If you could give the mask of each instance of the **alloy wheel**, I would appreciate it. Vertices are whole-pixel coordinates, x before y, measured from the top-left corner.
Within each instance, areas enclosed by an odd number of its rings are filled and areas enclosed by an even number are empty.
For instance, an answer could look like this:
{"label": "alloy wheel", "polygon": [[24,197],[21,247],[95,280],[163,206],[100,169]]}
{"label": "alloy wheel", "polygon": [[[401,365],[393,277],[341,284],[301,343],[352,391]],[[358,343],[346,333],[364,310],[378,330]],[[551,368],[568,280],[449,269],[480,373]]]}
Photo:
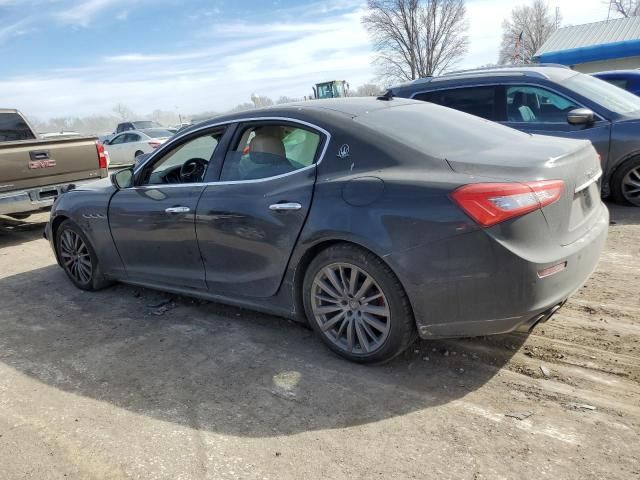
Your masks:
{"label": "alloy wheel", "polygon": [[370,354],[381,348],[389,334],[391,317],[388,303],[383,291],[371,275],[354,265],[347,263],[336,263],[325,266],[317,273],[312,283],[311,296],[311,305],[314,317],[324,335],[337,347],[350,354]]}
{"label": "alloy wheel", "polygon": [[622,186],[622,193],[626,200],[635,205],[640,205],[640,166],[632,169],[627,173],[623,179]]}
{"label": "alloy wheel", "polygon": [[91,259],[91,255],[87,246],[81,237],[75,232],[69,229],[65,229],[60,236],[60,252],[62,263],[69,274],[80,284],[86,284],[90,282],[92,278],[93,269]]}

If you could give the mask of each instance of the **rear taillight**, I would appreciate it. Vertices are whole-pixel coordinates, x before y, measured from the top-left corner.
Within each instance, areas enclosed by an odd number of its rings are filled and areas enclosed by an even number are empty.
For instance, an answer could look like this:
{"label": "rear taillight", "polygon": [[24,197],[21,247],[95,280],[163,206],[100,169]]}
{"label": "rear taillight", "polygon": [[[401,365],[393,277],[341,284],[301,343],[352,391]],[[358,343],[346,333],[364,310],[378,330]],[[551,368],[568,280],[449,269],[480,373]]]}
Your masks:
{"label": "rear taillight", "polygon": [[465,185],[454,191],[451,196],[455,203],[474,220],[483,227],[488,227],[513,218],[518,217],[539,209],[556,201],[560,198],[564,189],[564,182],[560,180],[550,180],[521,183],[481,183]]}
{"label": "rear taillight", "polygon": [[148,142],[148,145],[154,149],[159,147],[162,143],[162,142],[154,140],[152,140]]}
{"label": "rear taillight", "polygon": [[96,141],[96,147],[99,160],[99,168],[102,169],[107,169],[108,167],[108,155],[105,150],[103,145],[100,141]]}

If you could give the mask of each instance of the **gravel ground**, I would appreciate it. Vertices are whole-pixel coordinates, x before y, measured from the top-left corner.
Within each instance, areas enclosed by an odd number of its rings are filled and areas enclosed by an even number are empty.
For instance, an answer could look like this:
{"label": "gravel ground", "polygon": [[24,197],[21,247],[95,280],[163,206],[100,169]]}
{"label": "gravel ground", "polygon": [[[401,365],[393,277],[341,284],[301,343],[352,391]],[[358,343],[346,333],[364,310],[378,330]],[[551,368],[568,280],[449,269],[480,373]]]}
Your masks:
{"label": "gravel ground", "polygon": [[529,335],[514,334],[488,338],[439,342],[420,341],[403,356],[382,367],[361,367],[336,358],[306,328],[280,318],[121,285],[94,294],[74,289],[57,265],[41,233],[46,216],[33,217],[28,224],[3,219],[0,225],[0,478],[301,479],[323,478],[554,479],[631,479],[640,477],[640,210],[611,205],[612,221],[608,246],[592,279],[552,320]]}

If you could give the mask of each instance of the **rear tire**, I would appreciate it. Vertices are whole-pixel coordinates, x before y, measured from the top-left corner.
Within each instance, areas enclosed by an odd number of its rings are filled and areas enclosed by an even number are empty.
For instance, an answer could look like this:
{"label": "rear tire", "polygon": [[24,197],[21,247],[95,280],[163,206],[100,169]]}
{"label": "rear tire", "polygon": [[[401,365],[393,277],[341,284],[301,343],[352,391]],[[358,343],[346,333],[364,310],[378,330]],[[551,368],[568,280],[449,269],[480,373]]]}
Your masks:
{"label": "rear tire", "polygon": [[63,269],[69,278],[76,287],[83,290],[92,291],[98,290],[104,288],[112,283],[108,280],[103,275],[94,249],[86,236],[78,226],[70,220],[65,220],[58,227],[55,234],[55,242],[56,252]]}
{"label": "rear tire", "polygon": [[144,152],[142,151],[136,151],[134,155],[134,158],[140,157],[139,156],[144,154]]}
{"label": "rear tire", "polygon": [[617,203],[632,205],[640,207],[640,157],[635,157],[623,163],[615,172],[611,181],[612,192],[614,199]]}
{"label": "rear tire", "polygon": [[389,361],[410,346],[417,337],[416,327],[409,301],[400,282],[388,266],[379,258],[370,252],[352,244],[340,244],[328,248],[317,255],[307,268],[303,284],[303,301],[306,314],[310,324],[328,347],[340,356],[357,363],[379,363]]}

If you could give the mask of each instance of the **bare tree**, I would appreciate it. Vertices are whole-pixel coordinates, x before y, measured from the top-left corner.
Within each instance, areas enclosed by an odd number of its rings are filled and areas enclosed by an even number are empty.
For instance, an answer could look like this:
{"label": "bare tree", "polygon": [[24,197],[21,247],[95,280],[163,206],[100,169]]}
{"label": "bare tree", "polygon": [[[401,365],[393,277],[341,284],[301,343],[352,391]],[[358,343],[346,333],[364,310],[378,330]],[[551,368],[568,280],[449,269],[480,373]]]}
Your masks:
{"label": "bare tree", "polygon": [[348,96],[351,97],[357,97],[378,96],[385,90],[377,84],[371,83],[366,83],[354,89],[350,89]]}
{"label": "bare tree", "polygon": [[274,104],[273,100],[270,98],[265,96],[261,96],[256,94],[252,94],[251,96],[251,100],[256,108],[261,108],[271,106]]}
{"label": "bare tree", "polygon": [[379,71],[380,78],[390,81],[404,81],[439,74],[453,67],[467,52],[468,40],[466,33],[468,26],[465,19],[466,11],[464,0],[368,0],[368,13],[361,19],[372,39],[374,48],[378,53],[375,61]]}
{"label": "bare tree", "polygon": [[607,2],[609,5],[610,13],[612,9],[616,13],[625,17],[640,16],[640,0],[612,0]]}
{"label": "bare tree", "polygon": [[123,121],[127,120],[131,120],[134,115],[133,111],[128,107],[124,104],[118,103],[113,107],[112,111]]}
{"label": "bare tree", "polygon": [[534,0],[531,5],[525,5],[514,8],[511,13],[511,18],[503,21],[503,32],[502,43],[498,63],[503,64],[531,63],[536,52],[559,26],[561,21],[560,15],[557,9],[554,15],[550,13],[547,3],[543,0]]}
{"label": "bare tree", "polygon": [[275,104],[282,104],[293,103],[301,101],[302,100],[298,98],[294,98],[286,96],[281,96],[276,100]]}

